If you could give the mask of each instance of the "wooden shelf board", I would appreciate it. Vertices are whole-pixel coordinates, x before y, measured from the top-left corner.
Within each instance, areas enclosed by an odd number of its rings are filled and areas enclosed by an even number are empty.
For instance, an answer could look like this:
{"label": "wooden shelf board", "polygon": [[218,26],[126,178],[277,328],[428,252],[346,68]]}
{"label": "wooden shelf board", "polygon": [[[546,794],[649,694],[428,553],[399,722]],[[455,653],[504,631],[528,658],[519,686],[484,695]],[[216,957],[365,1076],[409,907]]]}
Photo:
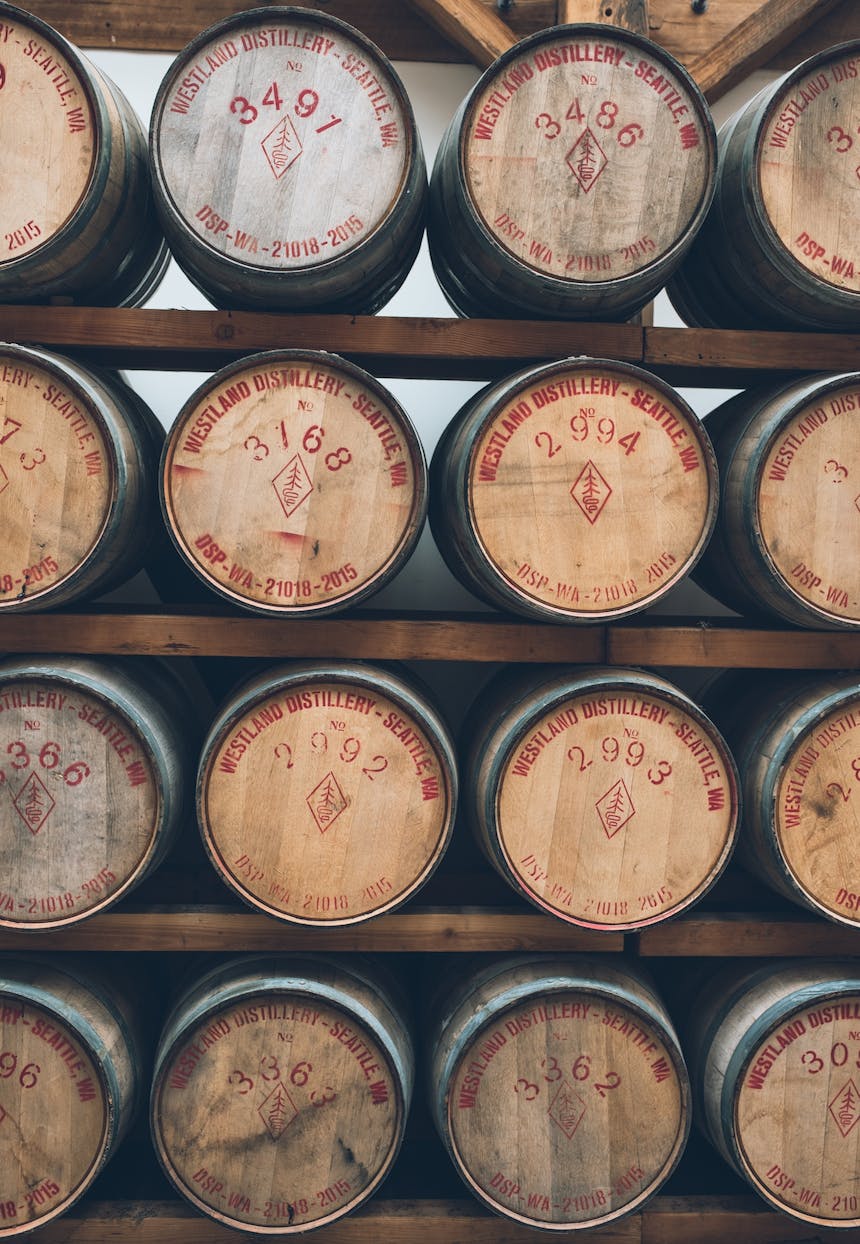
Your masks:
{"label": "wooden shelf board", "polygon": [[261,350],[295,348],[323,349],[341,354],[381,377],[422,377],[485,380],[510,374],[522,366],[583,354],[640,364],[676,384],[733,387],[764,379],[821,371],[856,370],[860,356],[860,334],[787,333],[641,327],[629,324],[574,323],[551,321],[327,315],[293,315],[250,312],[0,305],[0,340],[40,345],[76,355],[95,364],[135,369],[210,371],[242,356]]}
{"label": "wooden shelf board", "polygon": [[860,955],[860,931],[799,911],[797,915],[750,913],[692,913],[661,925],[655,925],[634,935],[632,946],[641,958],[676,957],[810,957]]}
{"label": "wooden shelf board", "polygon": [[260,617],[232,612],[218,602],[202,613],[199,607],[118,607],[30,614],[0,614],[0,652],[206,657],[225,656],[274,659],[307,657],[524,663],[598,663],[676,667],[713,667],[843,669],[860,667],[860,633],[761,628],[721,620],[641,622],[610,627],[543,624],[486,613],[462,615],[365,613],[300,621]]}
{"label": "wooden shelf board", "polygon": [[225,953],[275,950],[294,951],[320,950],[322,943],[329,951],[467,952],[552,951],[620,952],[625,947],[622,933],[583,931],[539,912],[453,907],[427,909],[415,908],[388,914],[355,926],[330,927],[323,930],[293,926],[261,913],[217,907],[160,907],[143,910],[115,910],[92,916],[79,924],[51,931],[0,929],[0,950],[110,951],[200,951]]}
{"label": "wooden shelf board", "polygon": [[[720,1244],[733,1239],[749,1244],[809,1244],[822,1238],[815,1228],[772,1210],[754,1196],[657,1197],[641,1211],[588,1235],[604,1244]],[[465,1238],[472,1244],[534,1244],[535,1230],[490,1213],[475,1202],[455,1200],[400,1201],[376,1199],[351,1215],[312,1234],[323,1244],[377,1244],[381,1239],[399,1244],[461,1244]],[[86,1203],[38,1230],[38,1244],[164,1244],[227,1244],[241,1240],[259,1240],[259,1236],[222,1226],[178,1201],[120,1201]],[[838,1232],[838,1239],[846,1244],[859,1244],[860,1229],[850,1228]]]}
{"label": "wooden shelf board", "polygon": [[609,664],[690,667],[791,668],[812,669],[848,669],[860,666],[860,632],[762,628],[750,626],[742,621],[735,622],[701,620],[679,625],[661,625],[645,622],[607,628],[606,659]]}

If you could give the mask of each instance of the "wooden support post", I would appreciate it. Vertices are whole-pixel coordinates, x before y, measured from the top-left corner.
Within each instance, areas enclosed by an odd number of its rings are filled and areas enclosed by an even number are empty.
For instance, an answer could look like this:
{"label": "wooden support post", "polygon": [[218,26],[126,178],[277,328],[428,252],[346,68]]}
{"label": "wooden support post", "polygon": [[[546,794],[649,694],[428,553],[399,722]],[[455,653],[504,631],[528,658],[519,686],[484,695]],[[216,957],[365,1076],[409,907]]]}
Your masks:
{"label": "wooden support post", "polygon": [[558,0],[557,9],[557,24],[573,23],[598,22],[615,25],[643,35],[648,35],[648,0]]}
{"label": "wooden support post", "polygon": [[477,0],[408,0],[417,9],[438,29],[459,46],[466,50],[472,59],[482,68],[486,68],[518,41],[517,36],[503,20]]}

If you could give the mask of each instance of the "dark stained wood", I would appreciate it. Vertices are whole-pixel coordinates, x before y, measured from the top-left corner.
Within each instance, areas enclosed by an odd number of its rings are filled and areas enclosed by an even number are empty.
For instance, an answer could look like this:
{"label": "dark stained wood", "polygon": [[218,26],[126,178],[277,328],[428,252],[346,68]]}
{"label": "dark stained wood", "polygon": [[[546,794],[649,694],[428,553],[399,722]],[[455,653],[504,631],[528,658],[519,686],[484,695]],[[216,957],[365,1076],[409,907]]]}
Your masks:
{"label": "dark stained wood", "polygon": [[795,915],[773,914],[716,913],[694,914],[643,931],[636,936],[637,953],[644,958],[673,957],[772,957],[801,956],[806,957],[852,955],[857,953],[857,931],[802,913]]}
{"label": "dark stained wood", "polygon": [[[819,1244],[825,1237],[816,1228],[770,1209],[758,1196],[667,1197],[656,1197],[642,1212],[642,1244],[718,1244],[734,1240],[741,1244]],[[854,1244],[860,1239],[860,1229],[849,1228],[826,1234]]]}
{"label": "dark stained wood", "polygon": [[[226,953],[276,950],[304,951],[325,949],[330,951],[401,952],[622,951],[625,942],[621,934],[578,930],[540,912],[469,908],[419,908],[381,916],[360,926],[320,929],[286,927],[282,922],[257,912],[216,907],[159,907],[145,910],[119,910],[95,916],[79,926],[58,932],[34,932],[26,936],[27,950],[99,951],[109,946],[112,951],[201,951]],[[0,929],[0,950],[22,949],[21,934]]]}
{"label": "dark stained wood", "polygon": [[800,629],[753,629],[739,619],[737,624],[705,619],[683,625],[670,626],[644,623],[608,628],[606,658],[612,664],[664,666],[826,669],[856,668],[860,662],[860,633],[844,631],[815,631]]}
{"label": "dark stained wood", "polygon": [[801,31],[798,37],[769,59],[768,69],[790,69],[818,51],[858,37],[860,33],[860,23],[856,0],[839,0],[836,6],[810,26]]}
{"label": "dark stained wood", "polygon": [[438,30],[447,38],[464,49],[470,59],[482,68],[486,68],[517,42],[518,36],[498,15],[498,10],[488,9],[478,0],[409,0],[409,4],[416,9]]}
{"label": "dark stained wood", "polygon": [[732,387],[809,372],[855,370],[860,360],[860,334],[815,334],[642,327],[630,324],[607,324],[548,321],[370,316],[265,314],[257,312],[14,306],[0,306],[0,339],[45,346],[102,366],[160,370],[211,370],[257,350],[307,347],[341,354],[379,376],[485,380],[511,374],[520,367],[581,354],[641,364],[675,384]]}
{"label": "dark stained wood", "polygon": [[766,63],[769,57],[787,44],[819,17],[829,12],[837,0],[769,0],[733,29],[718,45],[688,64],[688,68],[709,101],[714,102],[754,70]]}

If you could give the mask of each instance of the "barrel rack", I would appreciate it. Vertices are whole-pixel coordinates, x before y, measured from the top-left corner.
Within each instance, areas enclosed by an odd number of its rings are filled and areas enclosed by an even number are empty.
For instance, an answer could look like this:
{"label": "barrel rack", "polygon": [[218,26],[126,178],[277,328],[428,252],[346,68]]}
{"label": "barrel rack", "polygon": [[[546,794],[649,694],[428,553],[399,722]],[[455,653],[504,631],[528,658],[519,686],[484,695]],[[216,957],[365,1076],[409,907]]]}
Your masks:
{"label": "barrel rack", "polygon": [[[860,365],[860,335],[821,335],[478,320],[269,315],[250,313],[0,306],[0,340],[43,345],[99,365],[141,369],[209,371],[243,354],[266,348],[312,347],[341,353],[379,376],[489,379],[522,365],[583,353],[626,360],[651,369],[677,385],[736,387],[812,371],[856,370]],[[344,657],[408,661],[597,663],[696,668],[860,669],[860,633],[790,629],[725,618],[673,619],[644,615],[622,625],[567,627],[515,620],[488,612],[460,615],[356,611],[330,619],[296,621],[256,618],[215,601],[147,606],[90,605],[53,613],[0,616],[0,651],[222,657]],[[326,934],[326,949],[375,952],[578,951],[626,952],[670,973],[719,957],[833,956],[857,953],[859,933],[802,913],[731,868],[692,914],[627,935],[575,930],[519,901],[489,870],[445,863],[414,902],[356,928],[333,928]],[[0,951],[220,952],[319,949],[319,934],[291,928],[230,901],[217,879],[200,874],[192,901],[168,863],[115,909],[62,932],[0,932]],[[811,1228],[770,1210],[736,1181],[718,1195],[670,1195],[662,1195],[638,1213],[591,1234],[612,1244],[712,1244],[734,1238],[749,1244],[812,1240]],[[536,1232],[493,1216],[459,1193],[455,1179],[450,1198],[384,1193],[361,1211],[315,1233],[321,1244],[374,1244],[381,1239],[438,1244],[526,1244]],[[254,1238],[216,1225],[175,1200],[115,1199],[110,1168],[77,1208],[32,1234],[37,1244],[196,1244]],[[860,1241],[860,1230],[839,1231],[842,1241]],[[719,1160],[706,1154],[700,1161],[716,1169]]]}

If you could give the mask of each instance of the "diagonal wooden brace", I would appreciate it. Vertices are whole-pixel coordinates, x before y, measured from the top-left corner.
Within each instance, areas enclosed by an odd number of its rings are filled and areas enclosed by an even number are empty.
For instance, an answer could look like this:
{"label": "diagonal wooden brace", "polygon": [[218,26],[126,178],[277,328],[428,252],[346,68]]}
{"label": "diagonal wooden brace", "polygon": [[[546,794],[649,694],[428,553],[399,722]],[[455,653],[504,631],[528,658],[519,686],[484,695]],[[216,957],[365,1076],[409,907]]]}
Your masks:
{"label": "diagonal wooden brace", "polygon": [[409,0],[410,4],[419,11],[438,29],[459,46],[463,48],[481,68],[486,68],[518,41],[518,37],[496,13],[478,0]]}

